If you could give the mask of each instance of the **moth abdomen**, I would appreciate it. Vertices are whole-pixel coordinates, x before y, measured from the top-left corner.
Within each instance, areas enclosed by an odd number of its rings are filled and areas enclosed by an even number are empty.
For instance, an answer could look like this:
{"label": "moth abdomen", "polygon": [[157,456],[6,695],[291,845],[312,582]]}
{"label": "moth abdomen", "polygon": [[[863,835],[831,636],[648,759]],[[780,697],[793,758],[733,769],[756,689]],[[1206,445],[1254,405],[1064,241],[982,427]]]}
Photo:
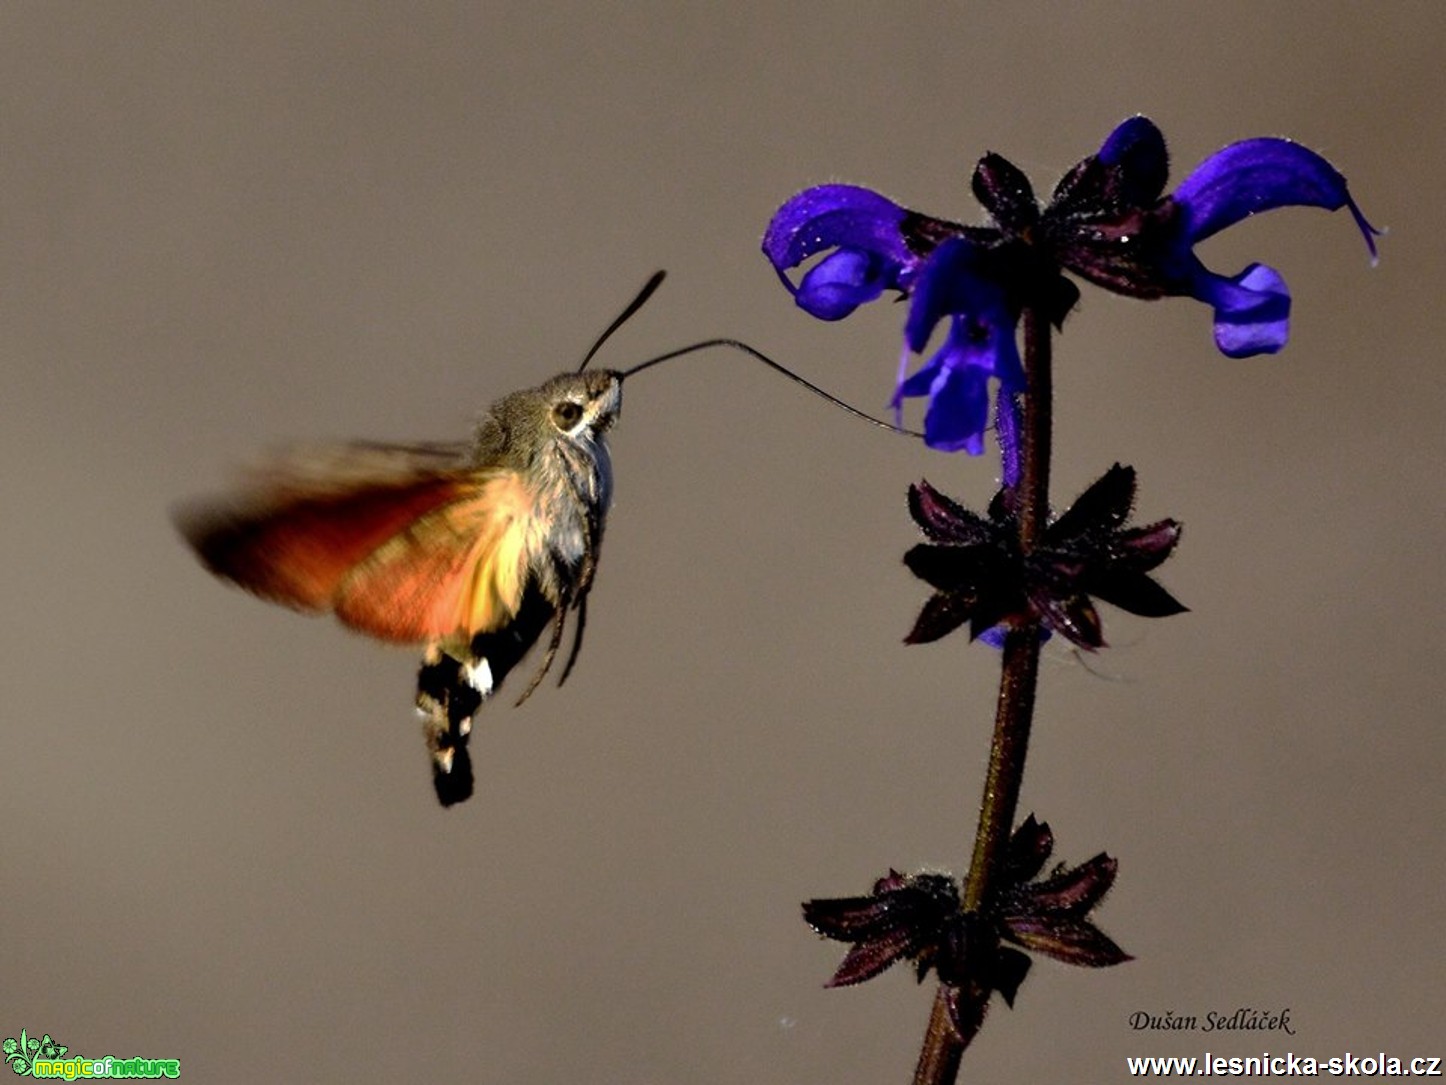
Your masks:
{"label": "moth abdomen", "polygon": [[534,580],[527,588],[516,616],[499,630],[475,634],[467,647],[465,661],[436,646],[428,650],[418,671],[416,704],[423,717],[428,747],[432,755],[434,789],[442,806],[450,806],[469,798],[473,790],[472,770],[467,747],[473,719],[483,702],[496,691],[555,619],[557,608]]}

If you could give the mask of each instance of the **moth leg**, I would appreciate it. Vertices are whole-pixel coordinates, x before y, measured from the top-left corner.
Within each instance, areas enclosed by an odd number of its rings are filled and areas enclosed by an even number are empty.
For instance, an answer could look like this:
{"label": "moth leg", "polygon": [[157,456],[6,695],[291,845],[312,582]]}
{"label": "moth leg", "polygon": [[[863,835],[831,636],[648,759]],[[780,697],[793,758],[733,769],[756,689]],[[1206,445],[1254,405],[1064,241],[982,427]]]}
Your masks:
{"label": "moth leg", "polygon": [[551,667],[557,654],[562,639],[566,618],[567,604],[556,607],[553,622],[553,631],[542,662],[529,684],[515,703],[514,707],[520,706],[531,696]]}
{"label": "moth leg", "polygon": [[[586,602],[597,570],[604,522],[597,505],[583,500],[575,478],[568,476],[574,495],[587,510],[583,524],[583,553],[576,572],[575,586],[569,600],[560,605],[559,610],[565,610],[569,605],[578,611],[572,644],[557,684],[560,688],[570,675],[580,652],[587,616]],[[561,630],[557,629],[554,643],[560,643]],[[553,661],[550,653],[543,670]],[[533,688],[541,678],[540,674],[534,679]],[[559,579],[566,584],[566,578],[559,573]]]}
{"label": "moth leg", "polygon": [[491,676],[493,690],[500,688],[510,673],[536,643],[546,629],[557,621],[564,608],[553,601],[557,596],[556,589],[534,578],[528,585],[517,613],[499,629],[475,634],[468,648],[474,673],[480,674],[484,671]]}
{"label": "moth leg", "polygon": [[580,607],[592,585],[598,564],[603,528],[603,520],[596,507],[588,505],[584,524],[584,552],[579,566],[574,597],[574,605]]}
{"label": "moth leg", "polygon": [[442,806],[451,806],[471,796],[474,783],[467,743],[473,716],[491,689],[491,677],[484,660],[466,664],[434,645],[428,648],[418,672],[417,707],[423,718],[424,734],[432,757],[434,789]]}
{"label": "moth leg", "polygon": [[576,601],[577,618],[574,624],[574,632],[572,644],[569,654],[557,683],[559,687],[563,685],[569,676],[577,659],[580,649],[586,624],[587,612],[587,595],[585,590]]}

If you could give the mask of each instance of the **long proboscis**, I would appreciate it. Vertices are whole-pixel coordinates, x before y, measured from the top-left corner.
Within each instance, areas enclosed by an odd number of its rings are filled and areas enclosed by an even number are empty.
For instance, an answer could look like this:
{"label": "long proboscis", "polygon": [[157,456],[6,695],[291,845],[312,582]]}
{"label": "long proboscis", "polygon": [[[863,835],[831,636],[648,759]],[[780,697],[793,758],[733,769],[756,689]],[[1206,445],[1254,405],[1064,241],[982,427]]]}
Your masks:
{"label": "long proboscis", "polygon": [[826,391],[769,357],[761,351],[742,341],[730,338],[714,338],[689,345],[646,360],[620,372],[620,376],[625,379],[647,369],[673,359],[699,351],[716,347],[728,347],[744,353],[850,414],[885,430],[909,437],[922,438],[923,434],[897,426],[867,413]]}
{"label": "long proboscis", "polygon": [[[716,338],[699,342],[644,361],[622,372],[621,376],[625,378],[661,363],[698,351],[715,347],[726,347],[739,350],[845,411],[880,428],[919,439],[924,435],[877,418],[836,397],[802,377],[745,342],[729,338]],[[583,371],[607,340],[651,298],[666,277],[665,270],[659,270],[650,277],[638,294],[597,339],[587,353],[578,368],[578,373]]]}

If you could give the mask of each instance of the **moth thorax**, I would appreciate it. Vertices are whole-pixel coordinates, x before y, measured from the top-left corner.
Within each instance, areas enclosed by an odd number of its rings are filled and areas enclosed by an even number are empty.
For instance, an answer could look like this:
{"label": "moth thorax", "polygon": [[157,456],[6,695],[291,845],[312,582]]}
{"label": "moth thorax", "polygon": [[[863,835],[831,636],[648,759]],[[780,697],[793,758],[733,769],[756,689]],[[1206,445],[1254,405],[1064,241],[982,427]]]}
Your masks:
{"label": "moth thorax", "polygon": [[535,522],[546,538],[548,549],[570,565],[580,562],[589,547],[589,522],[600,520],[606,512],[612,493],[611,458],[604,438],[600,435],[593,439],[561,437],[549,443],[535,462]]}

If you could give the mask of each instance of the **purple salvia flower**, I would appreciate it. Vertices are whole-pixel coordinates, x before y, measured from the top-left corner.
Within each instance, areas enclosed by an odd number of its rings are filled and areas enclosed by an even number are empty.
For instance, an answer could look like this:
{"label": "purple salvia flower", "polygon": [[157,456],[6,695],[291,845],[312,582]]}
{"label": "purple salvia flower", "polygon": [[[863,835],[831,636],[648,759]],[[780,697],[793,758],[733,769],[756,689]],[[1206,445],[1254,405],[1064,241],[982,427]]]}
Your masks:
{"label": "purple salvia flower", "polygon": [[966,450],[973,455],[981,454],[989,407],[988,379],[997,378],[1001,395],[1024,390],[1024,375],[1014,335],[1016,316],[1010,313],[1006,291],[990,278],[981,250],[964,238],[951,238],[939,246],[917,277],[905,331],[907,351],[921,354],[938,322],[947,317],[950,325],[943,345],[919,371],[899,381],[891,405],[899,412],[903,398],[928,396],[924,433],[928,446],[946,451]]}
{"label": "purple salvia flower", "polygon": [[[845,317],[861,304],[877,299],[885,289],[906,290],[920,262],[905,246],[900,229],[907,212],[888,199],[868,189],[847,185],[824,185],[804,191],[784,205],[774,217],[763,240],[763,249],[799,306],[820,319],[834,321]],[[796,288],[783,272],[827,249],[836,250],[809,270]]]}
{"label": "purple salvia flower", "polygon": [[[905,397],[927,397],[925,440],[931,447],[980,453],[988,418],[989,380],[997,381],[1001,403],[1024,388],[1014,330],[1025,306],[1040,307],[1058,326],[1078,298],[1077,288],[1060,274],[1067,271],[1116,293],[1142,298],[1188,295],[1213,307],[1216,345],[1229,357],[1278,352],[1288,339],[1290,295],[1278,271],[1255,263],[1231,278],[1208,270],[1194,254],[1194,245],[1251,215],[1289,205],[1350,210],[1374,258],[1376,233],[1350,196],[1345,178],[1321,156],[1285,139],[1262,138],[1234,143],[1203,161],[1170,196],[1162,196],[1168,174],[1168,151],[1159,129],[1145,117],[1132,117],[1116,127],[1096,154],[1082,161],[1060,181],[1048,206],[1041,208],[1025,175],[998,154],[985,155],[975,170],[972,188],[994,221],[990,227],[970,227],[913,212],[866,188],[835,184],[806,190],[780,207],[765,236],[762,247],[799,306],[820,319],[838,320],[890,290],[911,296],[901,369],[892,402],[897,410]],[[913,375],[908,375],[909,356],[923,353],[934,328],[948,317],[944,343]],[[785,273],[821,253],[827,253],[794,284]]]}
{"label": "purple salvia flower", "polygon": [[1332,211],[1348,207],[1362,233],[1374,263],[1378,255],[1373,237],[1379,232],[1368,223],[1349,194],[1345,178],[1322,157],[1286,139],[1260,138],[1234,143],[1206,159],[1182,183],[1171,198],[1179,210],[1167,263],[1173,293],[1187,294],[1215,308],[1215,342],[1222,353],[1235,358],[1279,351],[1287,342],[1290,295],[1281,275],[1268,265],[1254,263],[1230,279],[1208,271],[1193,253],[1193,245],[1253,214],[1285,206],[1316,206]]}

